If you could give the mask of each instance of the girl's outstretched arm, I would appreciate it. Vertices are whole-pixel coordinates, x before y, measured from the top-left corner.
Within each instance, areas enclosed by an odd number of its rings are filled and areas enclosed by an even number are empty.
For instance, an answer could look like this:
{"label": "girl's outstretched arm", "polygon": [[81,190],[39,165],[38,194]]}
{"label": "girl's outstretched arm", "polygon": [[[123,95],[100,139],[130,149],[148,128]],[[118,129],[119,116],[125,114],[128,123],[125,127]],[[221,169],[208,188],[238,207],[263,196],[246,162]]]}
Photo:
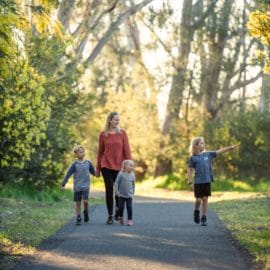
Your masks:
{"label": "girl's outstretched arm", "polygon": [[220,149],[215,152],[218,154],[219,154],[227,152],[231,150],[233,150],[239,147],[239,145],[233,145],[231,146],[225,147]]}

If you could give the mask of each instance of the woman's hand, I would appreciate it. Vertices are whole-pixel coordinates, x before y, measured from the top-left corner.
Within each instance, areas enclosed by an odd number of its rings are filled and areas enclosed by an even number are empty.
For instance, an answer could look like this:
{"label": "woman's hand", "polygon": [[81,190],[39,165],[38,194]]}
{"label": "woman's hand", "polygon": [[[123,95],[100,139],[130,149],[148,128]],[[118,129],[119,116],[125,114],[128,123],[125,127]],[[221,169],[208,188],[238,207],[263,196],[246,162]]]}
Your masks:
{"label": "woman's hand", "polygon": [[96,177],[100,177],[100,172],[96,172],[95,175]]}

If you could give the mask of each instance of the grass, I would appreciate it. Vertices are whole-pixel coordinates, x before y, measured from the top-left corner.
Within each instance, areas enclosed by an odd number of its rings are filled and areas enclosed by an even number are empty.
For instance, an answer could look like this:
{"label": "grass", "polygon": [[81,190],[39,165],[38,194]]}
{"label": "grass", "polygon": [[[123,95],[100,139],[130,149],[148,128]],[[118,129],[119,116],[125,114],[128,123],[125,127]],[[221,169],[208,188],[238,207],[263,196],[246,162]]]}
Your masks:
{"label": "grass", "polygon": [[[270,186],[268,180],[254,181],[254,179],[242,180],[228,179],[223,177],[216,178],[212,185],[212,191],[228,191],[251,192],[265,192],[270,193]],[[158,183],[157,187],[172,190],[188,190],[187,178],[186,177],[176,173],[166,176],[160,177],[154,180]]]}
{"label": "grass", "polygon": [[270,269],[270,198],[270,194],[264,196],[242,200],[221,201],[219,202],[211,203],[210,207],[214,209],[218,214],[220,218],[231,232],[234,237],[240,242],[242,246],[246,248],[249,252],[255,256],[256,260],[259,264],[263,265],[263,269]]}
{"label": "grass", "polygon": [[[41,192],[39,192],[28,187],[21,187],[3,186],[0,192],[0,269],[7,269],[11,268],[20,256],[32,254],[37,246],[45,239],[52,235],[71,219],[74,215],[74,211],[73,192],[69,189],[62,191],[58,189],[52,189]],[[90,206],[104,201],[90,198]]]}

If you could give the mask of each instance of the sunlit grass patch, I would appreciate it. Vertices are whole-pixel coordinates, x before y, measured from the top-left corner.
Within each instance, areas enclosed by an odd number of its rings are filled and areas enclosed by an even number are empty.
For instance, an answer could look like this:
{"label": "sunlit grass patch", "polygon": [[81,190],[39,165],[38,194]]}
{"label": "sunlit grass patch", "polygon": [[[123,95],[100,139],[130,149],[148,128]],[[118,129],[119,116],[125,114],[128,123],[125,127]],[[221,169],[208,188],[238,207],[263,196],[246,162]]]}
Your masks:
{"label": "sunlit grass patch", "polygon": [[265,269],[270,269],[270,199],[269,194],[262,197],[250,198],[241,200],[221,201],[215,203],[211,203],[211,208],[214,208],[223,222],[232,233],[236,239],[238,239],[240,243],[256,257],[256,261],[265,264]]}

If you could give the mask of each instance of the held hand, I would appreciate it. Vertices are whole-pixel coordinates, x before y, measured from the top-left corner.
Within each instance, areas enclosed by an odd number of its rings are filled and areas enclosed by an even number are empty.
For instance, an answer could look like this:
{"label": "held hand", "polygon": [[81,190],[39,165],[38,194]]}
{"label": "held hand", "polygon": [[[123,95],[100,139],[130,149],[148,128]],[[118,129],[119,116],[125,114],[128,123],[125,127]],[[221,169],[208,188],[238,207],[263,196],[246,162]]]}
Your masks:
{"label": "held hand", "polygon": [[96,177],[100,177],[100,172],[96,172],[95,175]]}

